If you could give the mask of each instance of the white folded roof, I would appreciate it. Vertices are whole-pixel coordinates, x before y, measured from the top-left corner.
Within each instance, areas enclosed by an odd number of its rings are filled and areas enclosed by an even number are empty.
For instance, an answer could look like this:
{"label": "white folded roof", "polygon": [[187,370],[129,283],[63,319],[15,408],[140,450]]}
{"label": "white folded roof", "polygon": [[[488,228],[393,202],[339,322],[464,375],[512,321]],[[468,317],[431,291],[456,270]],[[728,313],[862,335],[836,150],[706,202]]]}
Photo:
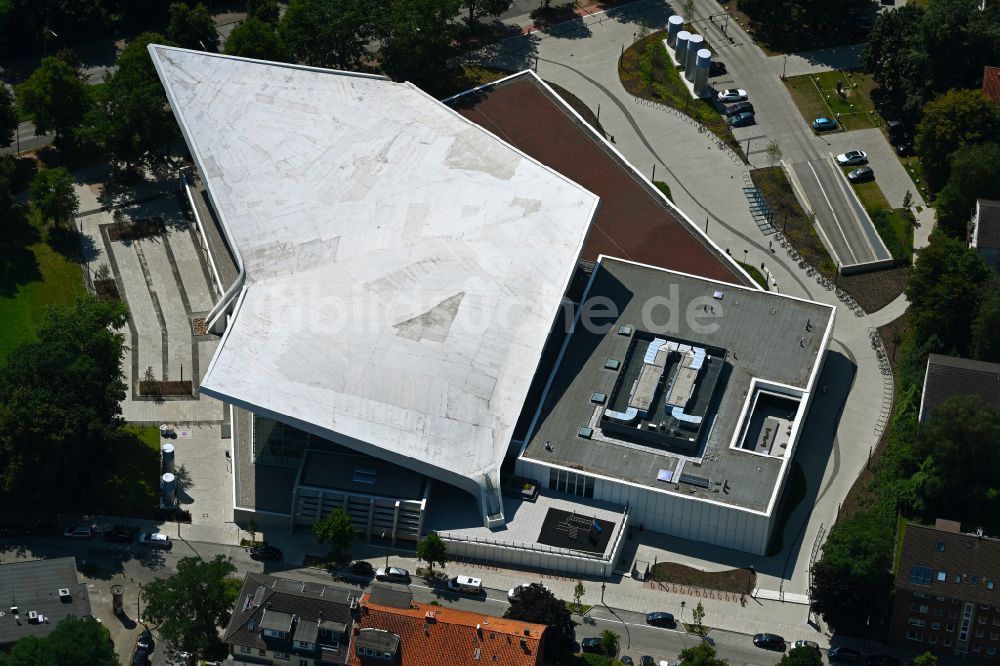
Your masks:
{"label": "white folded roof", "polygon": [[427,472],[426,465],[464,477],[494,473],[502,460],[598,202],[598,197],[538,163],[415,88],[376,77],[258,61],[150,45],[153,60],[217,212],[245,271],[245,286],[231,322],[201,385],[204,392]]}

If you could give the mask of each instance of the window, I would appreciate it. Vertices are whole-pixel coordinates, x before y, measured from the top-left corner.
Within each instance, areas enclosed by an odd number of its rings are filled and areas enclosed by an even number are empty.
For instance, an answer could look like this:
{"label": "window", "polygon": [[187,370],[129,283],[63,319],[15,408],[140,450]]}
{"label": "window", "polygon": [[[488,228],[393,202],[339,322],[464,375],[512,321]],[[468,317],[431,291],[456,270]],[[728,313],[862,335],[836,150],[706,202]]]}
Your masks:
{"label": "window", "polygon": [[937,637],[933,635],[928,638],[928,643],[932,645],[936,645],[937,643]]}
{"label": "window", "polygon": [[552,490],[556,490],[558,481],[558,474],[556,469],[550,469],[550,475],[548,489]]}
{"label": "window", "polygon": [[585,479],[584,498],[594,498],[594,478],[587,476]]}
{"label": "window", "polygon": [[980,607],[982,610],[986,610],[988,611],[990,607],[988,604],[981,604]]}
{"label": "window", "polygon": [[913,641],[918,641],[916,642],[922,641],[922,632],[916,631],[910,631],[906,632],[906,639]]}
{"label": "window", "polygon": [[977,624],[986,624],[986,620],[987,620],[986,616],[982,615],[977,619]]}
{"label": "window", "polygon": [[994,589],[994,582],[993,580],[987,579],[986,583],[987,589],[991,590]]}
{"label": "window", "polygon": [[932,610],[934,615],[939,617],[943,616],[943,609],[939,608],[936,608]]}
{"label": "window", "polygon": [[926,624],[926,621],[920,618],[915,618],[911,617],[909,620],[909,625],[911,626],[923,628]]}
{"label": "window", "polygon": [[356,466],[354,469],[353,478],[352,480],[357,483],[374,484],[376,479],[376,471],[374,468],[363,466]]}
{"label": "window", "polygon": [[990,656],[994,656],[996,653],[996,648],[991,646],[987,648],[987,655]]}
{"label": "window", "polygon": [[952,643],[951,639],[947,637],[943,639],[943,643],[942,643],[944,647],[950,647]]}
{"label": "window", "polygon": [[265,649],[260,649],[258,650],[259,656],[266,656],[267,652]]}
{"label": "window", "polygon": [[287,661],[289,658],[289,654],[284,652],[276,652],[278,651],[274,652],[274,658],[279,660],[283,660]]}
{"label": "window", "polygon": [[251,652],[251,648],[248,646],[244,645],[240,646],[240,652],[246,654],[252,653]]}
{"label": "window", "polygon": [[977,644],[976,643],[973,647],[973,652],[975,653],[979,653],[983,650],[982,649],[981,645]]}
{"label": "window", "polygon": [[939,541],[938,543],[937,541],[937,551],[940,552],[944,552],[945,550],[945,544],[943,541]]}
{"label": "window", "polygon": [[929,597],[929,595],[925,593],[919,592],[913,592],[913,597],[916,598],[925,599]]}
{"label": "window", "polygon": [[310,666],[308,661],[304,659],[299,659],[299,666]]}
{"label": "window", "polygon": [[993,619],[993,625],[996,626],[1000,626],[1000,616],[998,616]]}
{"label": "window", "polygon": [[940,596],[935,597],[935,598],[937,602],[945,602],[945,597],[941,596]]}
{"label": "window", "polygon": [[978,576],[976,575],[972,575],[971,578],[971,584],[973,585],[977,585],[978,583]]}
{"label": "window", "polygon": [[975,633],[975,637],[978,638],[983,638],[984,636],[984,631],[982,630],[976,630]]}
{"label": "window", "polygon": [[934,623],[932,623],[931,628],[934,630],[939,630],[940,628],[940,624],[936,622]]}
{"label": "window", "polygon": [[923,614],[926,614],[928,610],[928,606],[925,604],[911,604],[911,611]]}
{"label": "window", "polygon": [[957,612],[955,611],[949,611],[948,614],[948,618],[951,619],[957,619]]}
{"label": "window", "polygon": [[947,578],[947,573],[943,570],[939,570],[937,576],[937,580],[940,582],[945,582]]}
{"label": "window", "polygon": [[961,574],[955,574],[954,579],[954,583],[956,584],[960,584],[962,578]]}
{"label": "window", "polygon": [[946,626],[946,631],[949,632],[953,632],[955,629],[955,625],[952,623],[948,623]]}
{"label": "window", "polygon": [[990,640],[995,640],[993,641],[1000,639],[1000,634],[997,633],[999,632],[991,632],[990,636]]}
{"label": "window", "polygon": [[[909,580],[913,583],[921,585],[929,585],[934,571],[929,567],[914,565],[911,568]],[[913,594],[916,596],[917,592]]]}

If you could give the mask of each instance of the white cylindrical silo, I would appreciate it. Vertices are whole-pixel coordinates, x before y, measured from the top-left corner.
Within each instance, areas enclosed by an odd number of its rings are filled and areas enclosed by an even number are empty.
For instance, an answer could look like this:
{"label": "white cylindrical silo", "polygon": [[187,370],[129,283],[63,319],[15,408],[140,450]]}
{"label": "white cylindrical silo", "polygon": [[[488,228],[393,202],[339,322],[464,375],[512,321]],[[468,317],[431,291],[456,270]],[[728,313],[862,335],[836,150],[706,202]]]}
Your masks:
{"label": "white cylindrical silo", "polygon": [[685,65],[688,46],[688,41],[691,37],[691,33],[685,30],[682,30],[677,33],[674,46],[675,50],[675,55],[678,65],[683,66]]}
{"label": "white cylindrical silo", "polygon": [[163,472],[172,473],[175,471],[174,466],[174,445],[169,443],[161,446],[161,455]]}
{"label": "white cylindrical silo", "polygon": [[685,20],[680,15],[672,15],[668,20],[668,35],[667,42],[673,48],[675,45],[677,35],[681,30]]}
{"label": "white cylindrical silo", "polygon": [[696,59],[695,72],[695,77],[693,82],[695,95],[700,97],[704,95],[707,87],[707,81],[709,74],[711,63],[711,51],[705,48],[698,50]]}
{"label": "white cylindrical silo", "polygon": [[170,473],[164,473],[161,478],[161,482],[163,499],[163,504],[166,506],[173,506],[175,503],[175,487],[176,483],[174,474]]}
{"label": "white cylindrical silo", "polygon": [[694,81],[694,77],[697,57],[697,52],[703,48],[704,44],[704,37],[700,35],[691,35],[688,41],[688,45],[685,62],[683,63],[685,67],[685,76],[688,81]]}

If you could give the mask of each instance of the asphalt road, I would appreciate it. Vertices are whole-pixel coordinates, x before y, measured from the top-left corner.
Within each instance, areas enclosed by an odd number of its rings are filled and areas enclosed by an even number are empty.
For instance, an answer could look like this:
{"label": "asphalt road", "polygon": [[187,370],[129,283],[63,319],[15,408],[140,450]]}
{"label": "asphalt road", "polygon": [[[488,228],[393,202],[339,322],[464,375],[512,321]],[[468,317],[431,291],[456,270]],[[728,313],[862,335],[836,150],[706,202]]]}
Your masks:
{"label": "asphalt road", "polygon": [[868,221],[863,207],[854,195],[849,186],[827,156],[790,165],[820,221],[820,231],[825,235],[824,242],[833,249],[835,257],[842,265],[847,265],[892,259]]}
{"label": "asphalt road", "polygon": [[[0,561],[7,563],[18,560],[51,557],[76,556],[90,591],[93,612],[111,631],[120,658],[127,663],[142,625],[134,621],[141,587],[158,578],[169,576],[176,571],[177,562],[184,557],[194,556],[208,560],[220,554],[231,558],[237,569],[235,576],[242,579],[248,571],[268,573],[292,579],[323,583],[360,594],[368,589],[370,580],[348,576],[338,579],[318,569],[289,567],[281,563],[264,563],[253,561],[243,547],[174,540],[171,550],[158,550],[135,544],[108,543],[97,537],[88,541],[54,537],[23,540],[0,539]],[[701,639],[681,631],[651,627],[644,623],[644,614],[613,609],[597,605],[585,617],[575,616],[577,640],[598,635],[605,629],[611,629],[621,636],[622,655],[630,655],[636,660],[644,654],[672,662],[682,650],[698,643]],[[443,606],[501,616],[508,607],[505,590],[488,590],[485,596],[476,597],[454,593],[442,586],[429,585],[420,579],[414,579],[407,587],[419,603],[435,601]],[[733,666],[768,666],[778,660],[779,654],[754,648],[748,636],[729,632],[711,631],[707,639],[715,645],[721,657],[729,659]],[[125,586],[125,619],[112,615],[110,586],[117,583]],[[172,660],[165,646],[158,643],[153,656],[153,666],[167,666]],[[711,626],[711,617],[705,617],[705,624]]]}

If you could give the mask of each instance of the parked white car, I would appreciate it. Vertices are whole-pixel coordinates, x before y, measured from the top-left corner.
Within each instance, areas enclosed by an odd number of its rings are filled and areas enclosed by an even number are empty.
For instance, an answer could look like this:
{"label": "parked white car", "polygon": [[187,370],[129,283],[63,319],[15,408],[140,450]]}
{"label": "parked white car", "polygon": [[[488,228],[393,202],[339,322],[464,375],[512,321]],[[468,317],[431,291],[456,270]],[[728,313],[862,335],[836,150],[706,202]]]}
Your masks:
{"label": "parked white car", "polygon": [[747,100],[748,96],[747,92],[742,89],[727,89],[718,93],[718,100],[725,103],[736,102]]}
{"label": "parked white car", "polygon": [[836,156],[838,164],[842,166],[861,165],[868,163],[868,157],[865,151],[858,150],[852,150]]}
{"label": "parked white car", "polygon": [[157,533],[144,533],[139,535],[139,543],[145,545],[156,548],[166,549],[170,549],[172,546],[169,536],[165,534]]}

